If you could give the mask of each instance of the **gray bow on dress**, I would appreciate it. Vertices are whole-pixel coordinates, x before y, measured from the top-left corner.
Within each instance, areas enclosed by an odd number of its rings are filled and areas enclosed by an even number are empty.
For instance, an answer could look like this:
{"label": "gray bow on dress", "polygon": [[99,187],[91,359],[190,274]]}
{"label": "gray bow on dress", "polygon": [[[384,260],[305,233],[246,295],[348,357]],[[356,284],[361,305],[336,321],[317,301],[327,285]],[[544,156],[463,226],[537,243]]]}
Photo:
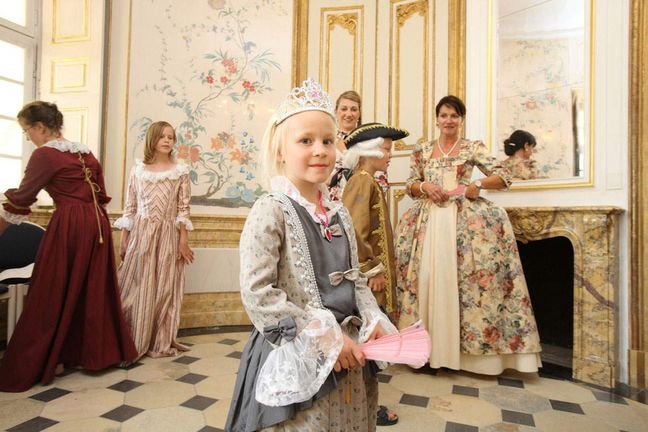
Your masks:
{"label": "gray bow on dress", "polygon": [[360,277],[361,273],[358,268],[352,268],[344,272],[340,271],[329,274],[329,280],[332,286],[337,286],[345,279],[354,282]]}

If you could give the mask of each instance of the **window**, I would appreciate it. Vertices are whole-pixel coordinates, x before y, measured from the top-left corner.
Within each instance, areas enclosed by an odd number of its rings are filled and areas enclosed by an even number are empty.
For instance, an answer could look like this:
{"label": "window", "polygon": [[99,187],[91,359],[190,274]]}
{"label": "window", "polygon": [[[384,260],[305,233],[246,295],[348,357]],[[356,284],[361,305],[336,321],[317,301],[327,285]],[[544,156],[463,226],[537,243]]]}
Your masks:
{"label": "window", "polygon": [[37,38],[35,20],[37,9],[35,0],[13,0],[9,1],[0,1],[0,60],[0,109],[0,174],[0,194],[10,187],[17,187],[20,181],[25,163],[32,149],[30,144],[26,142],[20,127],[16,121],[16,114],[25,103],[33,98],[35,91],[36,50]]}

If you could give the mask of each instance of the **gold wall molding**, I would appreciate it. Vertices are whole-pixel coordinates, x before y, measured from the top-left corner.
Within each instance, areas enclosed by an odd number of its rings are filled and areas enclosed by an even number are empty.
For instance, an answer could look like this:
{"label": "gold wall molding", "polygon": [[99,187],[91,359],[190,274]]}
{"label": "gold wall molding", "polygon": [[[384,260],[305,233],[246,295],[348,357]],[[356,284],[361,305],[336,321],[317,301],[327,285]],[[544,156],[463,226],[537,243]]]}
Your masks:
{"label": "gold wall molding", "polygon": [[250,325],[251,323],[242,303],[240,292],[192,293],[184,294],[181,310],[180,328],[194,328],[220,326],[243,325]]}
{"label": "gold wall molding", "polygon": [[331,35],[335,27],[338,26],[346,30],[353,37],[353,59],[352,66],[353,70],[352,87],[355,90],[363,97],[363,76],[364,54],[364,5],[351,5],[353,6],[335,7],[326,7],[320,9],[320,30],[319,71],[319,79],[326,91],[330,94],[331,63]]}
{"label": "gold wall molding", "polygon": [[[52,93],[78,92],[87,91],[87,70],[89,66],[90,59],[87,57],[73,57],[69,58],[61,58],[51,60],[51,68],[50,91]],[[73,74],[78,78],[76,82],[70,82],[66,83],[62,82],[66,76],[68,77]]]}
{"label": "gold wall molding", "polygon": [[466,0],[449,0],[448,25],[448,93],[465,100],[465,78],[466,56]]}
{"label": "gold wall molding", "polygon": [[[389,66],[395,77],[393,81],[391,72],[389,78],[388,117],[395,127],[400,127],[400,96],[401,44],[408,41],[401,41],[401,30],[408,20],[417,14],[423,18],[423,73],[423,92],[422,96],[423,114],[421,129],[421,135],[416,141],[416,145],[429,140],[429,112],[430,107],[429,94],[429,43],[430,21],[429,4],[427,0],[420,0],[402,4],[402,0],[391,0],[390,11],[389,54]],[[408,151],[415,149],[415,144],[408,144],[401,140],[394,142],[394,149],[400,151]],[[434,5],[432,5],[432,21],[434,24]],[[434,38],[432,43],[434,49]],[[394,31],[394,21],[396,25]]]}
{"label": "gold wall molding", "polygon": [[524,242],[562,236],[570,240],[574,253],[574,281],[573,320],[574,324],[572,365],[574,379],[607,388],[613,388],[617,378],[618,314],[619,234],[619,219],[624,210],[614,207],[513,207],[506,209],[517,239]]}
{"label": "gold wall molding", "polygon": [[[62,10],[62,0],[52,0],[52,44],[58,44],[63,43],[85,41],[90,40],[90,0],[77,0],[77,2],[83,9],[83,19],[78,33],[63,33],[61,26],[61,17],[66,14]],[[65,3],[72,3],[68,1]]]}
{"label": "gold wall molding", "polygon": [[648,57],[648,4],[642,0],[632,0],[630,14],[630,50],[629,57],[630,63],[629,116],[630,202],[630,296],[629,300],[630,316],[629,373],[629,385],[644,388],[648,387],[648,246],[648,172],[648,89],[646,79],[648,72],[648,65],[645,61]]}
{"label": "gold wall molding", "polygon": [[309,4],[308,0],[293,0],[293,23],[292,74],[292,81],[293,87],[299,86],[303,80],[307,79],[308,59],[308,22]]}
{"label": "gold wall molding", "polygon": [[[72,107],[68,108],[61,108],[60,110],[65,119],[64,131],[67,138],[88,145],[88,123],[89,109],[86,107]],[[77,129],[73,130],[70,126],[76,122],[77,122]]]}

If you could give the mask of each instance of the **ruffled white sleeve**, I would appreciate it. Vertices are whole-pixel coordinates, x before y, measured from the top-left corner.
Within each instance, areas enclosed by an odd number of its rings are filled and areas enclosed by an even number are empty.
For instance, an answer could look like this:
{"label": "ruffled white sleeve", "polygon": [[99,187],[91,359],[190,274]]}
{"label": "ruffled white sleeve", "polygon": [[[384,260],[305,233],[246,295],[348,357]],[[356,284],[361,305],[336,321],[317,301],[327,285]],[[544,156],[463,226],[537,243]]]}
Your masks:
{"label": "ruffled white sleeve", "polygon": [[28,221],[29,216],[27,215],[16,214],[5,211],[1,206],[0,208],[0,218],[4,219],[7,223],[12,224],[20,225],[23,221],[24,222]]}
{"label": "ruffled white sleeve", "polygon": [[273,406],[284,406],[305,401],[313,397],[317,392],[329,375],[338,357],[343,345],[343,340],[341,330],[332,313],[325,309],[313,309],[309,311],[312,320],[299,333],[293,340],[284,344],[270,353],[258,374],[256,386],[256,400],[264,405]]}

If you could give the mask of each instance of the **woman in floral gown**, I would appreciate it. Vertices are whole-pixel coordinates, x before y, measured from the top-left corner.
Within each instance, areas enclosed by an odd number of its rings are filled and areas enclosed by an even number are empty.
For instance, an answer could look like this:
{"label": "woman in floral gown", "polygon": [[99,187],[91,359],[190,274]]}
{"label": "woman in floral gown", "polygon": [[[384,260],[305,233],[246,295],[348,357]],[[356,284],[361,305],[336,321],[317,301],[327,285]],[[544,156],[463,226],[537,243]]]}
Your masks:
{"label": "woman in floral gown", "polygon": [[[441,133],[438,140],[422,144],[411,155],[411,172],[407,184],[407,193],[417,201],[403,216],[398,226],[396,243],[397,277],[401,309],[399,327],[403,328],[420,319],[426,324],[432,338],[432,349],[429,362],[432,368],[445,367],[486,374],[498,374],[508,367],[525,372],[538,371],[540,346],[539,337],[513,231],[505,211],[479,195],[480,189],[499,189],[509,187],[510,180],[508,172],[497,165],[482,142],[460,139],[459,131],[465,116],[465,106],[461,100],[453,96],[445,96],[436,107],[437,123]],[[471,183],[475,166],[488,177]]]}

